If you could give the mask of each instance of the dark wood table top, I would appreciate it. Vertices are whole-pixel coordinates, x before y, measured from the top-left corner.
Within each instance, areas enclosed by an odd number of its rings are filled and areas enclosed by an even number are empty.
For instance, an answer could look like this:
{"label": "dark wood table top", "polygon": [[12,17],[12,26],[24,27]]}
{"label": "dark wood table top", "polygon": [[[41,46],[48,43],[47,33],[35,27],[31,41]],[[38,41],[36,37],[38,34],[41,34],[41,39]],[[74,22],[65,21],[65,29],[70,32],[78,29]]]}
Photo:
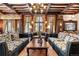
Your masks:
{"label": "dark wood table top", "polygon": [[[41,39],[36,39],[32,40],[32,45],[27,47],[27,55],[30,56],[47,56],[48,50],[48,48],[46,44],[46,42],[43,38]],[[31,53],[30,51],[31,49]],[[37,53],[36,51],[37,49]]]}
{"label": "dark wood table top", "polygon": [[26,47],[29,48],[48,48],[47,43],[42,37],[42,42],[41,43],[39,42],[40,40],[36,38],[35,40],[34,38],[31,42],[31,46],[30,44]]}

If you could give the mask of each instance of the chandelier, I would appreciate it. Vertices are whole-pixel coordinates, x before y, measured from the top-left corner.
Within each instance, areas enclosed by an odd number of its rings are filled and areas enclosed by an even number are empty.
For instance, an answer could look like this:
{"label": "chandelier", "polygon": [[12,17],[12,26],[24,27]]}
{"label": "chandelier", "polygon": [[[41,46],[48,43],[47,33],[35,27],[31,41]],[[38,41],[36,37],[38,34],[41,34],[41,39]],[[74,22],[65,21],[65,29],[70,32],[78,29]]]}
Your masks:
{"label": "chandelier", "polygon": [[41,3],[40,4],[38,3],[33,3],[35,4],[31,4],[30,12],[31,11],[33,13],[44,13],[47,7],[45,4]]}

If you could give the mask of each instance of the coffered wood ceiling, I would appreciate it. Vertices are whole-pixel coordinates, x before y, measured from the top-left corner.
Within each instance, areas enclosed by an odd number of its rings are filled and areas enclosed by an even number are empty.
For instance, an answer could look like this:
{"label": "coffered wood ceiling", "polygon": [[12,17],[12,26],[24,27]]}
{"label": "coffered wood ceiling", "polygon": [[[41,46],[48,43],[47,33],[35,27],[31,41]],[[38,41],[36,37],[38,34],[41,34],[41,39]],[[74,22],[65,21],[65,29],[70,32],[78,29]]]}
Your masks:
{"label": "coffered wood ceiling", "polygon": [[[47,8],[46,9],[43,13],[46,14],[50,13],[54,13],[67,14],[75,14],[79,12],[79,3],[57,3],[59,4],[55,3],[44,3],[44,6],[45,4]],[[30,3],[18,4],[17,4],[3,3],[1,4],[0,5],[0,13],[5,14],[25,14],[29,13],[30,14],[34,14],[30,11],[31,5]]]}

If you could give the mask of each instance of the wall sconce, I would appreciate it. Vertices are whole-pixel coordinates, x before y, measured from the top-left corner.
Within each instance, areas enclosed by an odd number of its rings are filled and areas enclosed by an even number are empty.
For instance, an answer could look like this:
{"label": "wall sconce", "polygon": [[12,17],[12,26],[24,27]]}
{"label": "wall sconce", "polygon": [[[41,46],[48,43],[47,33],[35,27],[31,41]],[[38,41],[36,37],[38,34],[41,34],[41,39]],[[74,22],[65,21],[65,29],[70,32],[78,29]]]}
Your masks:
{"label": "wall sconce", "polygon": [[30,24],[29,28],[32,29],[32,26]]}
{"label": "wall sconce", "polygon": [[60,31],[62,31],[62,28],[60,28]]}
{"label": "wall sconce", "polygon": [[60,24],[60,31],[62,31],[62,22],[60,22],[59,26]]}
{"label": "wall sconce", "polygon": [[62,26],[62,23],[60,21],[60,26]]}
{"label": "wall sconce", "polygon": [[47,24],[47,21],[45,21],[45,24]]}
{"label": "wall sconce", "polygon": [[47,28],[50,29],[50,25],[48,25]]}
{"label": "wall sconce", "polygon": [[32,24],[34,24],[34,21],[31,21]]}

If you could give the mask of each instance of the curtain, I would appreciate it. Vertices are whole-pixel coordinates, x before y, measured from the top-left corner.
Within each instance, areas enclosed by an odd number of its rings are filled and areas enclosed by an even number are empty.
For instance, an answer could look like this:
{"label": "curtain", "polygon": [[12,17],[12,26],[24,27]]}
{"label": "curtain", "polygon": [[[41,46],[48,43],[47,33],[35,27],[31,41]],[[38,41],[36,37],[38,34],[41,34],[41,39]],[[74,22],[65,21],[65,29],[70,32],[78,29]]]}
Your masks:
{"label": "curtain", "polygon": [[24,15],[24,32],[26,32],[26,17]]}
{"label": "curtain", "polygon": [[12,25],[11,23],[12,27],[12,30],[11,30],[14,34],[16,32],[15,29],[15,20],[13,20],[11,21]]}
{"label": "curtain", "polygon": [[4,33],[7,33],[8,29],[6,28],[8,27],[7,22],[9,21],[5,20],[4,21]]}
{"label": "curtain", "polygon": [[47,31],[46,30],[46,19],[44,14],[42,17],[43,19],[43,23],[44,21],[43,26],[43,32]]}
{"label": "curtain", "polygon": [[33,16],[33,22],[34,20],[33,28],[33,32],[37,31],[36,30],[35,22],[36,20],[36,16]]}

